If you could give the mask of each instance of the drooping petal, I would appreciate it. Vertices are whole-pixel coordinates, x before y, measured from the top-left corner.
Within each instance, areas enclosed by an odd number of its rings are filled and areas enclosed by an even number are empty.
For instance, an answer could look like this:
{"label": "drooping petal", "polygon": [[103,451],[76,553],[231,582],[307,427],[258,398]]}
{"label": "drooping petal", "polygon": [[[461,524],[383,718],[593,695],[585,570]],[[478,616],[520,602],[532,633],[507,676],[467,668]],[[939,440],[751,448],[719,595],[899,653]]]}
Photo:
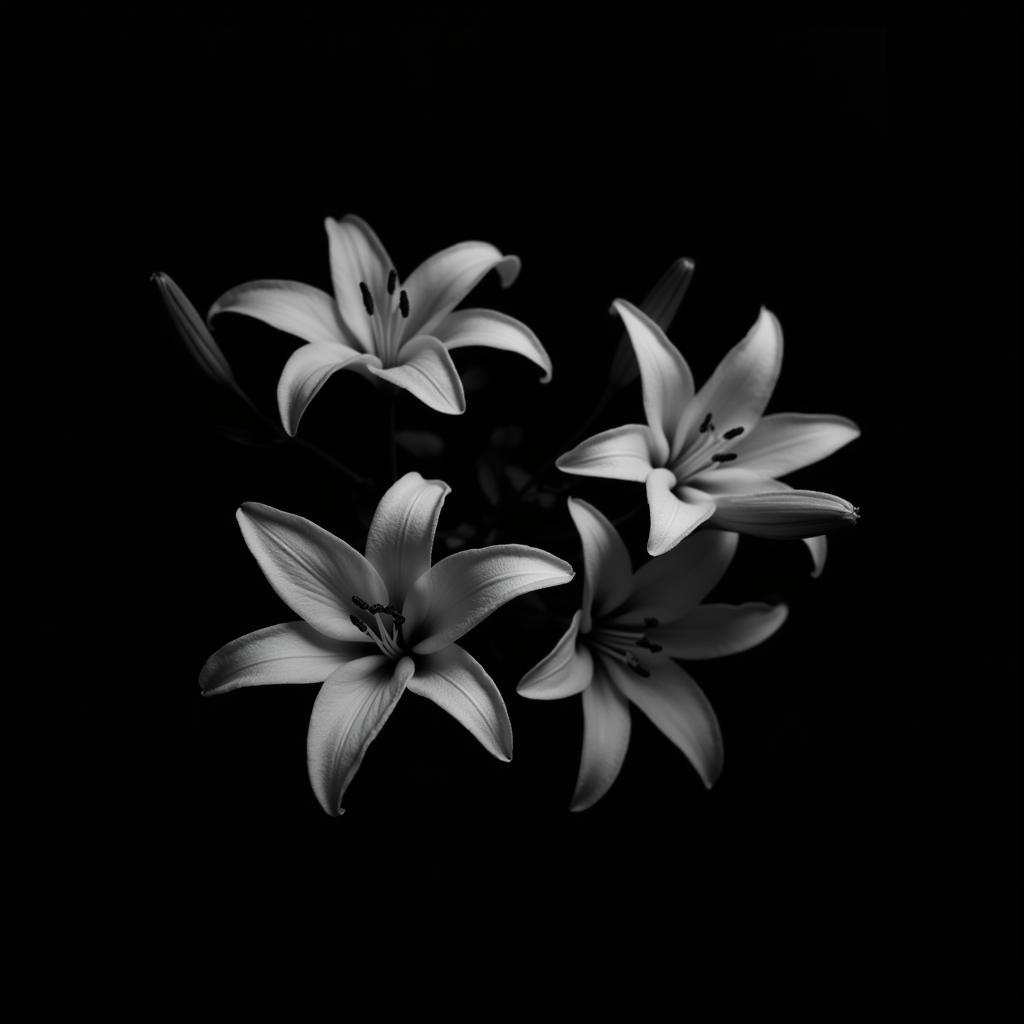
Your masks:
{"label": "drooping petal", "polygon": [[698,526],[710,518],[716,509],[713,503],[691,503],[680,499],[674,492],[676,481],[674,474],[666,469],[656,469],[648,476],[646,483],[651,522],[647,550],[653,556],[663,555],[677,545]]}
{"label": "drooping petal", "polygon": [[617,662],[606,661],[607,671],[620,691],[645,714],[660,731],[681,750],[698,772],[705,785],[710,788],[720,774],[723,757],[723,744],[719,723],[709,700],[694,680],[679,666],[666,657],[644,659],[644,664],[651,676],[643,678]]}
{"label": "drooping petal", "polygon": [[824,536],[802,538],[804,543],[808,549],[812,560],[812,578],[819,578],[825,566],[827,555],[827,538]]}
{"label": "drooping petal", "polygon": [[633,345],[642,381],[644,406],[649,425],[655,435],[666,442],[672,456],[677,454],[677,426],[694,399],[694,385],[691,371],[683,356],[669,341],[662,330],[645,314],[624,300],[615,300],[614,307],[622,318]]}
{"label": "drooping petal", "polygon": [[603,431],[582,442],[556,460],[556,466],[564,472],[577,475],[643,482],[654,468],[663,465],[668,453],[666,444],[645,425],[630,424]]}
{"label": "drooping petal", "polygon": [[731,562],[738,543],[738,534],[717,530],[704,529],[694,533],[668,553],[648,561],[633,576],[631,593],[622,606],[614,610],[609,618],[612,624],[641,624],[645,618],[653,618],[664,623],[680,618],[696,607],[721,579]]}
{"label": "drooping petal", "polygon": [[568,508],[581,540],[583,553],[584,571],[581,627],[585,633],[590,631],[593,617],[600,617],[623,602],[629,594],[632,578],[632,567],[628,551],[617,530],[599,510],[583,500],[568,498]]}
{"label": "drooping petal", "polygon": [[680,447],[688,445],[698,433],[700,425],[709,413],[714,427],[720,434],[742,427],[748,434],[758,421],[774,389],[781,365],[783,348],[781,327],[772,313],[762,307],[756,322],[747,335],[728,352],[706,383],[701,387],[680,423],[677,440]]}
{"label": "drooping petal", "polygon": [[346,543],[310,521],[258,503],[244,503],[235,514],[247,545],[276,593],[290,608],[321,633],[333,639],[358,640],[363,633],[349,620],[354,611],[352,596],[357,596],[370,603],[387,603],[386,588],[375,568],[361,554]]}
{"label": "drooping petal", "polygon": [[433,337],[422,335],[403,345],[399,353],[399,365],[386,368],[369,367],[371,373],[409,391],[430,408],[446,414],[459,414],[465,411],[465,398],[460,378],[448,352],[439,340]]}
{"label": "drooping petal", "polygon": [[278,407],[284,429],[291,436],[295,435],[302,417],[308,406],[329,378],[337,371],[345,368],[354,369],[360,366],[379,365],[379,361],[375,356],[358,352],[354,349],[318,344],[306,344],[294,351],[283,368],[277,389]]}
{"label": "drooping petal", "polygon": [[716,497],[715,513],[711,521],[716,528],[770,538],[792,538],[816,536],[840,526],[855,523],[858,518],[857,510],[846,499],[820,492],[793,489],[784,491]]}
{"label": "drooping petal", "polygon": [[408,690],[431,700],[457,720],[495,757],[506,762],[511,760],[513,749],[512,727],[504,701],[491,677],[471,655],[457,644],[452,644],[442,650],[416,658],[416,672],[407,683]]}
{"label": "drooping petal", "polygon": [[315,345],[332,346],[362,351],[355,337],[349,333],[339,317],[337,307],[331,296],[319,289],[306,284],[284,280],[257,280],[233,288],[221,295],[212,305],[207,315],[208,322],[221,313],[244,314]]}
{"label": "drooping petal", "polygon": [[593,658],[585,643],[578,642],[581,614],[578,610],[574,615],[569,627],[549,654],[524,675],[517,688],[519,694],[530,699],[549,700],[567,697],[586,689],[591,683],[594,672]]}
{"label": "drooping petal", "polygon": [[550,357],[532,330],[518,320],[495,311],[484,309],[466,309],[451,313],[436,326],[435,333],[449,351],[463,347],[482,346],[520,354],[536,364],[543,370],[542,383],[550,381],[552,374],[552,366]]}
{"label": "drooping petal", "polygon": [[425,480],[418,472],[410,472],[395,482],[381,498],[370,525],[366,548],[366,557],[379,573],[384,583],[390,602],[400,608],[412,583],[430,568],[433,543],[436,526],[445,498],[451,489],[443,480]]}
{"label": "drooping petal", "polygon": [[569,582],[575,574],[569,564],[543,550],[518,544],[508,544],[461,551],[448,556],[433,566],[412,585],[402,610],[406,617],[405,636],[416,654],[433,653],[452,643],[503,604],[528,592]]}
{"label": "drooping petal", "polygon": [[763,416],[750,433],[739,438],[731,449],[743,466],[768,477],[779,477],[823,459],[859,436],[859,428],[850,420],[837,416],[785,413]]}
{"label": "drooping petal", "polygon": [[665,654],[685,660],[700,660],[720,657],[742,652],[759,644],[774,634],[788,617],[788,607],[783,604],[772,605],[758,602],[752,602],[739,605],[712,604],[700,605],[676,621],[666,623],[648,632],[648,639],[662,646]]}
{"label": "drooping petal", "polygon": [[582,691],[582,701],[584,724],[580,766],[575,790],[571,805],[571,811],[582,811],[592,806],[606,793],[618,776],[628,748],[631,730],[630,714],[627,701],[609,680],[603,668],[605,659],[599,657],[592,684]]}
{"label": "drooping petal", "polygon": [[329,254],[335,301],[342,319],[363,350],[369,352],[376,352],[373,330],[373,315],[368,311],[360,284],[365,285],[372,302],[374,312],[388,308],[389,298],[386,288],[388,274],[393,266],[383,245],[366,222],[354,215],[347,215],[340,222],[327,217],[325,225],[329,241]]}
{"label": "drooping petal", "polygon": [[241,687],[282,684],[299,684],[321,682],[343,663],[367,655],[366,643],[333,640],[324,636],[304,622],[290,622],[263,628],[238,638],[223,646],[207,659],[200,673],[199,685],[204,695],[225,693]]}
{"label": "drooping petal", "polygon": [[410,314],[404,334],[411,338],[418,334],[429,334],[492,268],[497,270],[503,287],[508,288],[518,276],[521,264],[519,257],[503,255],[495,246],[483,242],[469,241],[454,245],[433,255],[420,264],[403,283],[409,299]]}
{"label": "drooping petal", "polygon": [[406,657],[396,664],[380,654],[350,662],[340,668],[325,681],[318,694],[311,715],[307,739],[307,768],[313,790],[324,811],[333,817],[342,814],[341,800],[362,761],[368,747],[394,709],[413,670],[413,661]]}

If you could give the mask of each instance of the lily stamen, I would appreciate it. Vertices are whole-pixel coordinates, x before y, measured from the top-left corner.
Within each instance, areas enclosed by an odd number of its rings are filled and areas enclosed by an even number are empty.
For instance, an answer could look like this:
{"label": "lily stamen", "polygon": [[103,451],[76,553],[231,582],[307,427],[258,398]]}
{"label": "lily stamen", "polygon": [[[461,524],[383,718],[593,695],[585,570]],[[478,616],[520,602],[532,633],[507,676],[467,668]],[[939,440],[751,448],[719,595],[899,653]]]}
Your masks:
{"label": "lily stamen", "polygon": [[360,281],[359,286],[360,292],[366,312],[368,316],[374,316],[374,304],[372,296],[365,282]]}
{"label": "lily stamen", "polygon": [[387,283],[387,291],[388,295],[393,295],[397,284],[397,272],[393,267],[389,272]]}
{"label": "lily stamen", "polygon": [[408,319],[410,314],[410,305],[407,293],[404,289],[400,292],[399,308],[404,319]]}
{"label": "lily stamen", "polygon": [[[394,606],[377,603],[371,604],[353,594],[352,602],[360,609],[374,616],[377,628],[376,630],[357,615],[349,616],[352,623],[375,642],[382,653],[393,659],[401,658],[404,654],[401,636],[401,627],[405,620],[401,613]],[[390,629],[382,622],[381,614],[388,614],[393,620],[394,624]]]}

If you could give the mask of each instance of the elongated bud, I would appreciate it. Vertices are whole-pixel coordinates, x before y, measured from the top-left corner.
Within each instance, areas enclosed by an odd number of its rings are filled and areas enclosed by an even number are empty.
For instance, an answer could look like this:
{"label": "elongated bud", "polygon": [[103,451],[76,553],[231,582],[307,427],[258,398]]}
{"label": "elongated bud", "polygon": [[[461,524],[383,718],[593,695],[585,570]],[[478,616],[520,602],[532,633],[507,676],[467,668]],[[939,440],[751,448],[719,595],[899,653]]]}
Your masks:
{"label": "elongated bud", "polygon": [[717,499],[715,512],[709,524],[717,528],[757,536],[780,539],[816,537],[840,526],[854,524],[859,518],[857,509],[849,502],[837,496],[821,492],[801,490],[726,496]]}
{"label": "elongated bud", "polygon": [[[666,332],[670,326],[689,287],[695,267],[694,262],[686,257],[674,261],[638,307]],[[639,376],[639,368],[628,335],[624,332],[614,355],[609,380],[613,387],[620,389],[632,383]]]}

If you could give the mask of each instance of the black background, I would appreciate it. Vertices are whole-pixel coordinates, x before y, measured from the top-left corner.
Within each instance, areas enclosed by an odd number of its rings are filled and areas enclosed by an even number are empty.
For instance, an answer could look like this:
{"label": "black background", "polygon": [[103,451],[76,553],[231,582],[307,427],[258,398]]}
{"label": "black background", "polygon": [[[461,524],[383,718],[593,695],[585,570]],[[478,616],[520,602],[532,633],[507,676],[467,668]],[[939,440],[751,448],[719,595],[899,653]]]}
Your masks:
{"label": "black background", "polygon": [[[147,763],[163,790],[155,810],[149,774],[125,769],[113,793],[126,821],[145,824],[154,877],[172,878],[203,928],[217,930],[231,908],[313,903],[344,907],[366,926],[378,901],[469,908],[484,933],[497,915],[503,932],[625,922],[616,935],[724,936],[729,952],[907,979],[962,951],[996,977],[1009,958],[1016,907],[1016,679],[1011,658],[1017,566],[1014,394],[1005,391],[1020,361],[1011,318],[1016,207],[1004,199],[1015,168],[1014,54],[995,34],[965,42],[987,76],[970,99],[959,94],[957,42],[896,38],[881,28],[707,26],[643,14],[613,21],[489,16],[454,7],[383,18],[347,13],[329,20],[297,11],[267,24],[227,13],[198,20],[171,13],[121,24],[113,40],[130,71],[114,88],[129,236],[129,288],[147,386],[138,431],[123,439],[127,464],[155,484],[146,561],[157,569],[162,625],[147,669],[130,680],[163,742],[126,726],[112,753]],[[316,687],[266,688],[202,700],[195,681],[206,656],[234,636],[289,618],[244,547],[233,518],[238,503],[255,499],[308,517],[361,546],[359,510],[344,481],[301,449],[235,444],[218,428],[245,417],[188,363],[146,278],[168,271],[202,311],[227,287],[263,276],[330,286],[323,218],[353,212],[374,226],[402,274],[442,246],[477,237],[523,257],[523,274],[507,293],[487,280],[471,299],[529,322],[555,361],[550,385],[525,360],[477,349],[457,353],[456,365],[481,377],[463,418],[445,418],[403,401],[400,425],[441,432],[449,452],[439,463],[400,462],[453,484],[440,527],[474,519],[481,507],[474,462],[495,426],[520,423],[529,467],[555,456],[597,399],[620,330],[606,308],[619,295],[638,302],[673,258],[692,256],[697,275],[670,334],[701,380],[766,305],[781,318],[787,347],[772,410],[837,413],[858,421],[862,438],[790,482],[843,495],[861,508],[861,523],[834,535],[826,573],[813,582],[801,544],[742,541],[727,598],[785,597],[792,617],[777,637],[749,654],[690,666],[721,717],[727,754],[721,782],[708,794],[683,757],[637,714],[625,769],[605,800],[581,816],[566,813],[580,750],[579,702],[531,703],[514,696],[515,683],[563,630],[579,584],[543,594],[547,617],[507,606],[465,640],[505,693],[515,729],[516,759],[499,765],[441,711],[411,696],[402,702],[369,752],[337,821],[320,812],[305,777],[305,730]],[[366,474],[386,473],[386,421],[375,391],[356,375],[337,374],[311,407],[300,432]],[[275,379],[294,342],[244,318],[226,318],[217,335],[243,386],[273,416]],[[572,535],[548,538],[549,517],[513,519],[514,539],[547,547],[580,566]],[[633,484],[580,481],[572,490],[616,516],[640,498]],[[633,386],[594,429],[639,418],[639,386]],[[981,220],[1003,249],[963,243]]]}

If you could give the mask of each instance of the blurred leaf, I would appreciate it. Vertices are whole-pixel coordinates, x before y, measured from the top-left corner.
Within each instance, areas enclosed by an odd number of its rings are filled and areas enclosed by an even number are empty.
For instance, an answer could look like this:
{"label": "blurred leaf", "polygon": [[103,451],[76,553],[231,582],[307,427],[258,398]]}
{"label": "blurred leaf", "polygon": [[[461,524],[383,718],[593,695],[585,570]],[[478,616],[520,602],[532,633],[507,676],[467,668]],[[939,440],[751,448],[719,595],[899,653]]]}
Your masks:
{"label": "blurred leaf", "polygon": [[517,424],[508,424],[494,429],[491,434],[491,446],[501,451],[509,451],[521,445],[524,438],[524,430]]}
{"label": "blurred leaf", "polygon": [[488,452],[480,456],[477,460],[477,477],[481,488],[491,505],[496,505],[500,502],[501,494],[500,480],[498,475],[497,460],[493,454]]}
{"label": "blurred leaf", "polygon": [[514,465],[506,465],[504,471],[507,478],[510,482],[517,493],[521,492],[527,485],[532,478],[531,474],[520,466]]}
{"label": "blurred leaf", "polygon": [[419,458],[438,458],[444,453],[444,441],[439,435],[431,431],[405,430],[395,433],[395,440],[399,447]]}

